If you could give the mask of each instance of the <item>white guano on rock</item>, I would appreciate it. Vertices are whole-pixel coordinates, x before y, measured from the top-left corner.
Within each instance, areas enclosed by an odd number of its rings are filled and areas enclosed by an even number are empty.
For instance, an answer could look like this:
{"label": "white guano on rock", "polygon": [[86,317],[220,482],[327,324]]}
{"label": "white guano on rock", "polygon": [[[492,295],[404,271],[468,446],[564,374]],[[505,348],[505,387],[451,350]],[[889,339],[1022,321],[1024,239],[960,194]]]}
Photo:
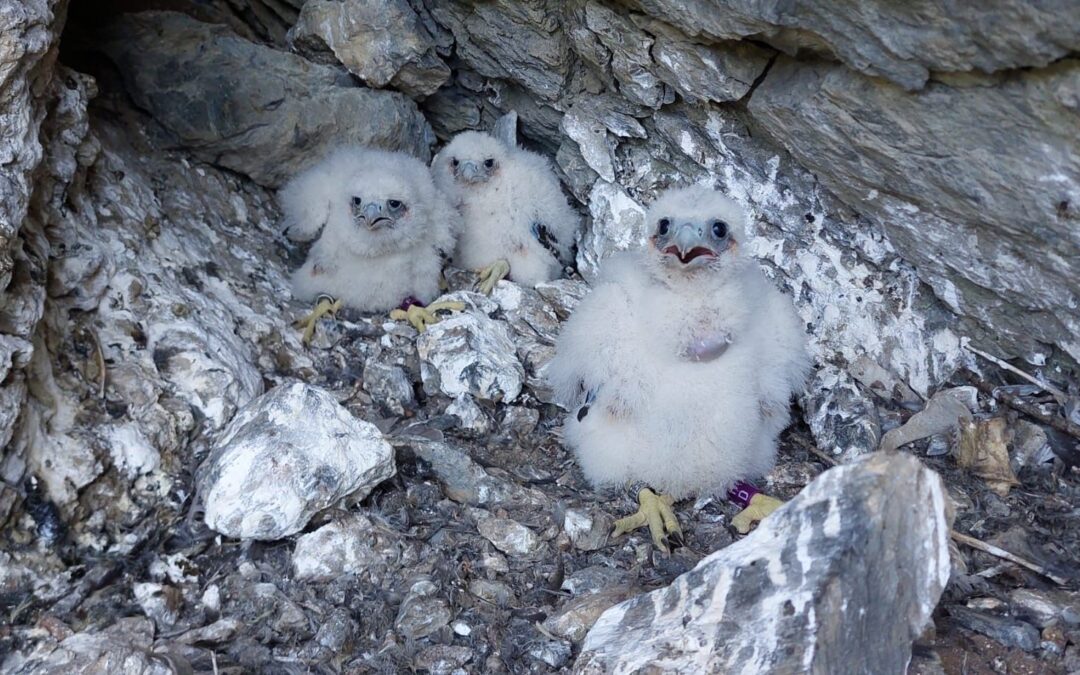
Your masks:
{"label": "white guano on rock", "polygon": [[587,636],[576,664],[577,673],[627,673],[650,667],[667,672],[820,672],[841,663],[846,672],[904,673],[911,655],[911,643],[924,630],[950,575],[948,544],[951,519],[941,478],[910,455],[879,453],[822,474],[797,497],[764,521],[752,535],[711,555],[665,588],[633,598],[604,612]]}
{"label": "white guano on rock", "polygon": [[206,525],[225,535],[244,539],[275,540],[300,531],[316,513],[345,499],[361,500],[375,485],[395,474],[394,451],[374,425],[354,418],[329,392],[299,382],[277,387],[249,404],[228,424],[197,473],[196,486],[205,507]]}

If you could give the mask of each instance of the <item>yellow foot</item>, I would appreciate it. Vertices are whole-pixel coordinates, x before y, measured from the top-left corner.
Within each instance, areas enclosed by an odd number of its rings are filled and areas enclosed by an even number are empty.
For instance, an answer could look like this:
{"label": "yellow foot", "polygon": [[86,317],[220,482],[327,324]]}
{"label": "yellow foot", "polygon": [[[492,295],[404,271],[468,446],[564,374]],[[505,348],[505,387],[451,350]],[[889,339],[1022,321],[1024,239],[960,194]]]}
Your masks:
{"label": "yellow foot", "polygon": [[764,494],[758,493],[751,498],[749,505],[732,519],[732,524],[740,534],[747,534],[750,530],[752,525],[762,520],[785,503],[780,500]]}
{"label": "yellow foot", "polygon": [[464,303],[456,301],[444,301],[442,302],[435,302],[424,308],[414,304],[406,310],[397,309],[390,311],[390,318],[398,321],[405,320],[419,332],[424,332],[427,327],[438,322],[441,318],[435,313],[441,310],[460,311],[465,308]]}
{"label": "yellow foot", "polygon": [[303,328],[302,341],[305,345],[309,343],[313,336],[318,320],[322,317],[328,314],[333,315],[342,307],[342,301],[323,297],[316,304],[312,312],[295,322],[294,326],[298,328]]}
{"label": "yellow foot", "polygon": [[682,531],[672,508],[674,500],[670,495],[658,495],[648,488],[644,488],[638,494],[639,508],[633,515],[617,520],[612,536],[616,537],[647,525],[649,527],[653,543],[660,550],[665,553],[670,553],[666,542],[668,535],[673,535],[681,539]]}
{"label": "yellow foot", "polygon": [[499,259],[490,265],[478,271],[479,279],[477,287],[478,291],[486,295],[490,295],[498,282],[508,276],[510,270],[509,263],[503,259]]}

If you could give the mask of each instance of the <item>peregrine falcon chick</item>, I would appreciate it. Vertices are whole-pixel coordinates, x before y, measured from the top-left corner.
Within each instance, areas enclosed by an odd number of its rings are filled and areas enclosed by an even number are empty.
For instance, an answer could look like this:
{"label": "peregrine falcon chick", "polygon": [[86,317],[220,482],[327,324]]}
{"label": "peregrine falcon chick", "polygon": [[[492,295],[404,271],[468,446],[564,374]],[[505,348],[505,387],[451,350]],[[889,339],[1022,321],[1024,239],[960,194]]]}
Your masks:
{"label": "peregrine falcon chick", "polygon": [[304,340],[308,341],[320,316],[335,312],[343,305],[365,312],[385,311],[401,306],[392,317],[409,320],[419,331],[436,320],[435,310],[460,308],[455,305],[421,306],[439,295],[439,284],[445,255],[452,252],[460,225],[460,216],[434,184],[425,163],[405,154],[353,146],[340,148],[315,165],[293,178],[279,193],[289,238],[306,242],[318,236],[304,264],[292,276],[295,297],[318,302],[314,311],[298,323],[305,327]]}
{"label": "peregrine falcon chick", "polygon": [[[641,481],[667,494],[661,497],[647,488],[638,493],[642,509],[617,524],[616,535],[648,523],[657,547],[666,550],[663,532],[680,533],[671,506],[674,500],[701,494],[724,494],[741,480],[765,474],[774,466],[779,432],[788,424],[789,398],[803,387],[811,366],[805,347],[804,327],[788,298],[779,292],[742,248],[746,236],[743,212],[735,203],[710,187],[697,186],[667,191],[648,208],[647,222],[653,231],[645,250],[622,254],[605,261],[600,279],[563,327],[546,374],[563,406],[570,410],[563,433],[589,481],[596,487]],[[757,493],[735,525],[744,530],[781,503]]]}
{"label": "peregrine falcon chick", "polygon": [[480,270],[480,290],[489,294],[498,281],[512,273],[515,281],[530,285],[560,277],[564,262],[568,262],[580,222],[578,214],[570,207],[548,162],[541,156],[518,147],[513,137],[500,139],[485,133],[466,131],[457,136],[433,159],[432,170],[437,185],[456,202],[463,216],[463,229],[456,248],[455,264],[467,268]]}

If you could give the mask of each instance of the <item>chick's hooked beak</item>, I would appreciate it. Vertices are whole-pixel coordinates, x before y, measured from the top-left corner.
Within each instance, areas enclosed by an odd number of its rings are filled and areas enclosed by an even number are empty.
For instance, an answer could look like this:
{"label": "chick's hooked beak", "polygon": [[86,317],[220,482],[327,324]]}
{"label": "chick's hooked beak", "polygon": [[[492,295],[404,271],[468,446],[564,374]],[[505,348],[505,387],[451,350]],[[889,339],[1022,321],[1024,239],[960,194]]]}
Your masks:
{"label": "chick's hooked beak", "polygon": [[671,231],[665,235],[657,233],[656,246],[663,254],[673,256],[686,266],[703,264],[716,258],[735,243],[729,236],[719,237],[709,230],[709,225],[686,222],[671,227]]}
{"label": "chick's hooked beak", "polygon": [[354,205],[353,210],[354,216],[359,224],[365,225],[368,229],[373,231],[384,227],[388,227],[394,225],[394,219],[384,212],[384,208],[381,203],[371,202],[367,202],[358,208]]}
{"label": "chick's hooked beak", "polygon": [[458,165],[458,177],[466,183],[481,183],[487,177],[478,163],[467,160],[462,160]]}
{"label": "chick's hooked beak", "polygon": [[483,162],[470,160],[459,160],[453,159],[452,166],[455,176],[459,181],[474,185],[486,182],[490,179],[494,168],[494,164],[490,159]]}

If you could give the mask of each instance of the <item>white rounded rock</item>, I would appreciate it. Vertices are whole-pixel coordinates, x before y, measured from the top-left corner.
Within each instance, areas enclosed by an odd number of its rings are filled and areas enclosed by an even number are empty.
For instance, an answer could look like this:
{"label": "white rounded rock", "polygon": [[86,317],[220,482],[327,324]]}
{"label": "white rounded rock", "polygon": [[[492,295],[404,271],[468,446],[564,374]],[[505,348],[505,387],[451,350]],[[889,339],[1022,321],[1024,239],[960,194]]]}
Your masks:
{"label": "white rounded rock", "polygon": [[431,326],[417,338],[417,348],[421,363],[421,373],[425,390],[430,394],[441,393],[453,399],[466,393],[478,400],[511,402],[520,394],[525,378],[524,369],[517,357],[515,345],[506,324],[476,312],[462,312]]}
{"label": "white rounded rock", "polygon": [[352,416],[328,391],[301,383],[291,383],[273,389],[242,408],[227,426],[196,474],[196,484],[205,508],[205,522],[210,528],[225,535],[244,539],[275,540],[301,531],[316,513],[345,499],[362,499],[373,487],[395,473],[394,450],[375,426]]}

